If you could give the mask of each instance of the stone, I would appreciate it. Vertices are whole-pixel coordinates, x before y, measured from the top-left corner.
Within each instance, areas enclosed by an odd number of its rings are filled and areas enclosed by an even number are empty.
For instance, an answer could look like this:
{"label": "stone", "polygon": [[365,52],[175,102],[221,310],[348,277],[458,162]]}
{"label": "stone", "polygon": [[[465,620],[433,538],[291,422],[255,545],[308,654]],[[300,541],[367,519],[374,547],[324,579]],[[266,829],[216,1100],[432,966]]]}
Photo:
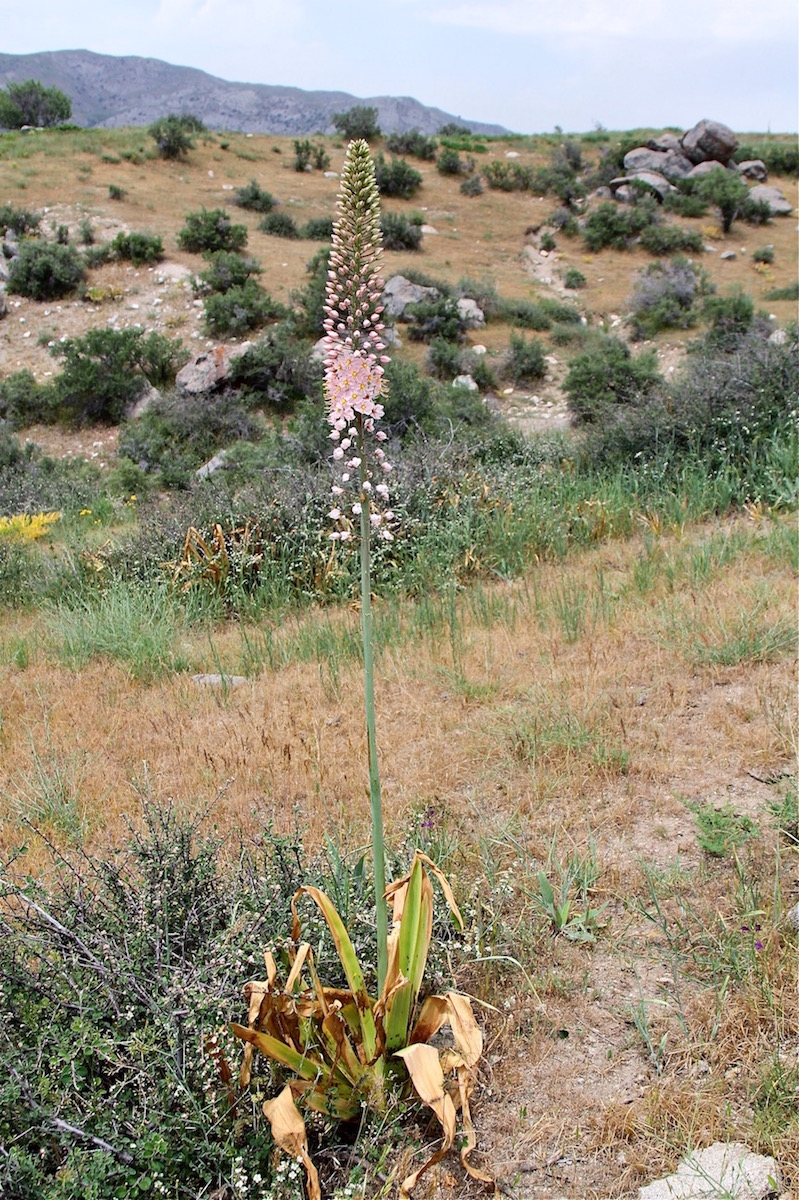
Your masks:
{"label": "stone", "polygon": [[142,393],[131,408],[127,415],[129,419],[136,419],[142,416],[154,403],[162,398],[159,390],[149,383]]}
{"label": "stone", "polygon": [[681,154],[682,148],[679,137],[672,133],[665,132],[652,139],[647,142],[647,147],[652,150],[667,151],[671,150]]}
{"label": "stone", "polygon": [[703,119],[683,135],[681,142],[683,153],[695,164],[706,161],[715,160],[727,165],[739,144],[738,139],[730,128],[718,121]]}
{"label": "stone", "polygon": [[[623,182],[615,188],[614,195],[615,200],[621,203],[633,205],[637,202],[638,196],[636,189],[625,182]],[[613,183],[617,181],[611,181],[611,187],[613,191]]]}
{"label": "stone", "polygon": [[746,160],[735,165],[735,169],[745,178],[759,182],[766,182],[768,177],[767,170],[765,165],[762,160]]}
{"label": "stone", "polygon": [[[788,919],[789,923],[794,930],[799,932],[799,902],[788,911]],[[770,336],[769,341],[773,341],[777,344],[783,344],[787,339],[786,330],[778,329]],[[777,341],[777,334],[783,334],[782,340]]]}
{"label": "stone", "polygon": [[732,261],[736,260],[736,251],[728,250],[720,254],[720,261]]}
{"label": "stone", "polygon": [[385,284],[382,297],[385,315],[396,320],[405,320],[405,309],[410,305],[424,301],[432,301],[440,299],[440,292],[435,287],[427,287],[413,283],[401,275],[394,275]]}
{"label": "stone", "polygon": [[715,160],[709,160],[695,165],[686,177],[689,178],[697,178],[702,177],[716,170],[727,170],[726,166],[722,162]]}
{"label": "stone", "polygon": [[219,686],[227,688],[237,687],[247,683],[248,681],[247,677],[236,675],[229,675],[213,673],[197,674],[190,677],[192,683],[202,686]]}
{"label": "stone", "polygon": [[484,313],[475,300],[469,297],[462,297],[457,302],[457,309],[462,321],[467,329],[475,329],[484,328],[486,323]]}
{"label": "stone", "polygon": [[769,206],[772,215],[791,215],[795,208],[778,187],[762,184],[758,184],[750,189],[749,196],[754,201],[765,201]]}
{"label": "stone", "polygon": [[0,282],[6,282],[9,276],[9,268],[6,260],[4,256],[0,253]]}
{"label": "stone", "polygon": [[196,356],[179,371],[176,377],[176,386],[182,395],[197,395],[214,391],[227,377],[231,362],[246,352],[250,348],[251,342],[245,342],[235,346],[220,345],[212,350],[204,352]]}
{"label": "stone", "polygon": [[461,387],[470,391],[475,391],[479,390],[476,382],[470,374],[461,374],[454,378],[452,386]]}
{"label": "stone", "polygon": [[678,149],[670,149],[666,151],[659,151],[644,147],[640,147],[628,152],[624,157],[623,163],[625,171],[629,173],[641,171],[655,171],[667,177],[682,178],[686,177],[692,169],[692,162]]}
{"label": "stone", "polygon": [[195,471],[195,476],[199,479],[204,479],[209,478],[224,468],[226,463],[227,457],[226,453],[223,449]]}
{"label": "stone", "polygon": [[654,192],[661,202],[666,194],[676,191],[676,188],[667,180],[663,174],[652,170],[639,170],[627,178],[639,181],[644,184]]}
{"label": "stone", "polygon": [[779,1182],[779,1171],[774,1158],[752,1153],[744,1144],[718,1142],[705,1149],[692,1152],[680,1164],[676,1173],[639,1188],[638,1200],[718,1200],[722,1196],[729,1200],[763,1200],[772,1195]]}
{"label": "stone", "polygon": [[8,309],[5,291],[1,286],[0,289],[0,319],[4,318],[7,315]]}
{"label": "stone", "polygon": [[603,185],[594,190],[593,197],[599,200],[607,200],[612,198],[613,193],[609,187]]}
{"label": "stone", "polygon": [[11,230],[7,230],[3,238],[2,249],[3,256],[8,259],[16,257],[19,253],[19,245],[18,241],[13,234]]}

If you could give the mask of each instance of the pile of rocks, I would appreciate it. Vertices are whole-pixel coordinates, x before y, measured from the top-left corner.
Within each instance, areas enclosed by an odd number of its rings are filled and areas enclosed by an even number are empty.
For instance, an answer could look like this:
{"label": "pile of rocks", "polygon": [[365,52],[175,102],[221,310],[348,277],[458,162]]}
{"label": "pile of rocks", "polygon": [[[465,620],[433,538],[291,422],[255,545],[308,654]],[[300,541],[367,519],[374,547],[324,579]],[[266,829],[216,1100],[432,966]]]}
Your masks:
{"label": "pile of rocks", "polygon": [[736,164],[732,158],[739,145],[737,137],[729,127],[715,120],[703,119],[680,137],[668,132],[648,141],[646,145],[632,149],[625,156],[623,162],[625,173],[611,180],[607,190],[599,190],[621,202],[634,203],[637,197],[636,181],[643,183],[662,200],[667,193],[676,190],[672,181],[700,177],[714,170],[733,170],[747,180],[756,182],[751,191],[752,199],[768,201],[773,215],[790,213],[793,209],[778,188],[766,187],[767,171],[762,160],[749,160]]}

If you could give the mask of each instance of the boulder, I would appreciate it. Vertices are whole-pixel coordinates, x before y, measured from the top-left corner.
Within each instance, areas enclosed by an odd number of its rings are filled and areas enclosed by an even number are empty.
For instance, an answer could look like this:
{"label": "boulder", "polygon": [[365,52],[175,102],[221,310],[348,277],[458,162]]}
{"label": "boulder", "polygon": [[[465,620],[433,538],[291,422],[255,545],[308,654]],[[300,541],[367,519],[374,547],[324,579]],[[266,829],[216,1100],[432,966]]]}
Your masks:
{"label": "boulder", "polygon": [[5,232],[2,244],[2,253],[4,258],[9,259],[16,257],[19,253],[19,243],[12,231],[10,229]]}
{"label": "boulder", "polygon": [[221,345],[211,350],[199,354],[183,367],[176,376],[176,386],[182,395],[196,395],[213,391],[226,379],[231,362],[246,352],[252,343],[246,342],[236,346]]}
{"label": "boulder", "polygon": [[466,329],[476,329],[485,327],[485,318],[483,310],[479,307],[474,299],[467,297],[463,297],[457,301],[457,309]]}
{"label": "boulder", "polygon": [[[782,328],[777,328],[769,335],[768,342],[773,345],[781,346],[787,343],[788,337],[787,331]],[[794,929],[799,929],[799,902],[788,912],[788,919]]]}
{"label": "boulder", "polygon": [[638,1200],[717,1200],[722,1196],[731,1200],[761,1200],[774,1195],[774,1185],[780,1177],[774,1158],[752,1153],[744,1144],[718,1142],[705,1149],[692,1152],[680,1164],[676,1173],[639,1188]]}
{"label": "boulder", "polygon": [[676,191],[676,188],[667,180],[663,174],[652,170],[639,170],[628,176],[628,179],[640,181],[653,191],[661,201],[667,193]]}
{"label": "boulder", "polygon": [[161,399],[161,393],[152,385],[148,383],[130,410],[127,415],[128,419],[136,419],[143,415],[152,405],[156,401]]}
{"label": "boulder", "polygon": [[772,215],[789,215],[794,211],[794,207],[778,187],[760,184],[751,188],[749,194],[752,201],[765,201],[769,206]]}
{"label": "boulder", "polygon": [[699,178],[717,170],[727,170],[725,164],[717,160],[709,160],[695,165],[688,174],[687,178]]}
{"label": "boulder", "polygon": [[438,289],[415,284],[401,275],[397,275],[390,278],[385,284],[382,297],[385,315],[396,320],[404,320],[407,306],[427,300],[432,301],[437,300],[441,297]]}
{"label": "boulder", "polygon": [[681,142],[683,153],[695,164],[712,160],[718,161],[726,165],[739,145],[737,138],[731,129],[722,123],[707,119],[702,119],[694,127],[683,135]]}
{"label": "boulder", "polygon": [[212,476],[224,468],[228,457],[224,449],[216,454],[209,460],[195,471],[196,478],[205,479]]}
{"label": "boulder", "polygon": [[471,391],[475,391],[479,390],[476,382],[470,374],[462,374],[455,377],[453,381],[452,386],[460,387]]}
{"label": "boulder", "polygon": [[685,178],[691,170],[692,164],[679,149],[669,149],[665,151],[659,151],[641,147],[628,152],[625,156],[623,162],[625,170],[629,173],[636,172],[641,170],[657,172],[664,176],[672,178]]}
{"label": "boulder", "polygon": [[744,178],[760,182],[766,182],[768,177],[766,167],[762,160],[748,160],[735,164],[735,168]]}
{"label": "boulder", "polygon": [[6,260],[4,256],[0,253],[0,283],[7,281],[9,274],[9,268]]}
{"label": "boulder", "polygon": [[613,192],[615,200],[621,203],[633,205],[637,202],[638,196],[637,190],[629,184],[626,179],[611,181],[611,189]]}
{"label": "boulder", "polygon": [[682,147],[679,137],[672,133],[668,132],[664,132],[658,136],[650,139],[647,143],[647,147],[652,150],[663,151],[667,151],[671,150],[676,152],[682,154]]}

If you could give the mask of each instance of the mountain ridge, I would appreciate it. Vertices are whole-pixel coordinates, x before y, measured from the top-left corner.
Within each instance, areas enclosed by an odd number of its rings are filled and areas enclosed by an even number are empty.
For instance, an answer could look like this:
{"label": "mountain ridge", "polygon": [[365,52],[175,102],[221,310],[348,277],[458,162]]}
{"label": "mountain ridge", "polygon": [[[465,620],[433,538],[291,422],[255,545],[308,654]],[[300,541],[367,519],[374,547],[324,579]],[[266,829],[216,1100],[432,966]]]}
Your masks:
{"label": "mountain ridge", "polygon": [[88,127],[144,126],[170,112],[192,112],[210,128],[287,135],[333,132],[332,115],[358,104],[378,108],[378,123],[385,134],[416,128],[429,135],[448,122],[457,121],[476,133],[499,134],[510,132],[501,126],[466,119],[408,97],[379,96],[362,98],[343,91],[306,90],[287,86],[228,81],[196,68],[176,65],[155,58],[107,55],[85,50],[61,50],[19,55],[0,52],[0,86],[33,78],[67,93],[72,103],[72,120]]}

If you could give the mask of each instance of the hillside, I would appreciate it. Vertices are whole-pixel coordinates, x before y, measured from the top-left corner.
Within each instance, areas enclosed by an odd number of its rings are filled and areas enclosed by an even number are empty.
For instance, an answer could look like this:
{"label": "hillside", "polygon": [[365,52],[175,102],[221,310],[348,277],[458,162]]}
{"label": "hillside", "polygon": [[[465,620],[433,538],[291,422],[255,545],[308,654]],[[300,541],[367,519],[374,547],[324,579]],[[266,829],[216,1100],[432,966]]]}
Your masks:
{"label": "hillside", "polygon": [[[449,122],[462,119],[437,108],[425,106],[411,97],[356,97],[344,92],[308,91],[296,88],[222,80],[203,71],[150,58],[103,55],[81,49],[23,55],[0,54],[0,85],[32,78],[65,91],[72,101],[74,122],[87,127],[116,127],[148,124],[168,112],[191,112],[211,128],[290,135],[331,131],[333,114],[361,103],[378,109],[380,127],[387,133],[415,128],[430,135]],[[501,126],[465,120],[471,131],[495,135],[505,132]]]}

